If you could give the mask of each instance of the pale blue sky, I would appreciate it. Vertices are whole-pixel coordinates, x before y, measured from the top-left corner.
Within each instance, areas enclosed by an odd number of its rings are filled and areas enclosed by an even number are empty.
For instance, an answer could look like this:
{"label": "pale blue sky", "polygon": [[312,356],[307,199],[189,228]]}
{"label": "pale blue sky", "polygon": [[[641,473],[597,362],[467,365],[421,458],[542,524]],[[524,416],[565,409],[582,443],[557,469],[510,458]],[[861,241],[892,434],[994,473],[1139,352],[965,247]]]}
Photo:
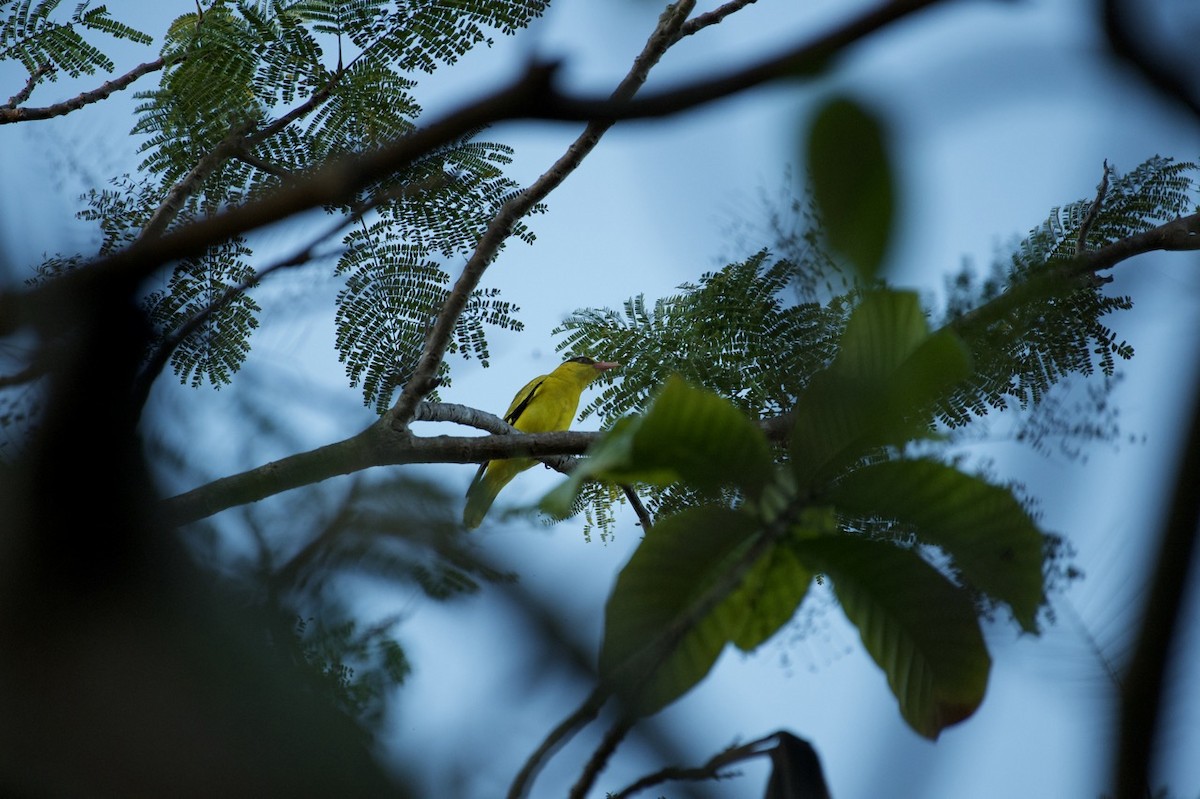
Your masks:
{"label": "pale blue sky", "polygon": [[[728,226],[755,217],[760,191],[775,192],[785,164],[796,163],[797,129],[813,100],[836,87],[876,104],[894,128],[894,155],[903,181],[902,232],[893,253],[897,282],[933,293],[966,256],[984,267],[996,251],[1040,222],[1054,205],[1093,195],[1103,159],[1126,171],[1153,154],[1200,158],[1200,127],[1101,58],[1097,33],[1077,15],[1089,2],[1034,0],[1020,4],[953,3],[854,50],[831,79],[800,88],[768,88],[672,119],[619,126],[549,200],[549,214],[535,218],[536,245],[510,244],[487,278],[521,306],[526,332],[493,336],[493,369],[454,363],[455,382],[443,399],[499,411],[527,378],[558,363],[549,331],[577,306],[618,306],[631,293],[661,296],[731,255]],[[1017,639],[1010,624],[989,628],[995,662],[988,697],[977,715],[930,744],[906,729],[881,674],[836,612],[826,612],[824,631],[798,641],[789,630],[749,658],[730,652],[697,690],[662,715],[688,732],[690,756],[698,763],[728,744],[785,728],[814,742],[836,799],[894,796],[952,799],[1099,797],[1109,776],[1107,684],[1069,615],[1039,640]],[[1117,396],[1125,431],[1145,436],[1145,444],[1098,448],[1085,464],[1030,456],[1001,441],[975,451],[997,459],[1001,477],[1022,480],[1040,503],[1045,528],[1068,535],[1088,576],[1067,599],[1103,644],[1116,645],[1142,597],[1137,575],[1158,532],[1163,472],[1173,464],[1181,390],[1192,384],[1200,308],[1200,257],[1178,254],[1142,258],[1118,267],[1113,291],[1132,293],[1136,307],[1112,324],[1138,350]],[[445,759],[435,781],[464,766],[463,796],[491,797],[584,690],[568,684],[520,685],[528,653],[511,649],[522,630],[487,597],[440,608],[406,593],[371,592],[380,614],[409,614],[399,631],[417,670],[401,696],[391,739],[401,753],[425,765]],[[97,176],[134,168],[128,118],[117,110],[0,129],[0,236],[18,265],[42,252],[81,246],[83,227],[65,235],[58,223],[72,206],[79,181],[45,182],[46,170],[73,158]],[[264,326],[246,376],[278,397],[321,398],[278,406],[308,447],[356,432],[372,420],[333,355],[329,280],[312,266],[268,286]],[[654,4],[564,2],[533,28],[426,81],[419,96],[431,116],[461,103],[516,70],[530,54],[563,56],[572,85],[605,92],[621,77],[660,12]],[[584,635],[598,641],[603,598],[639,536],[627,517],[611,543],[584,542],[578,527],[482,529],[482,545],[519,568],[529,590],[548,599]],[[719,71],[776,50],[843,12],[844,4],[763,0],[670,53],[655,77],[666,82],[697,69]],[[1167,726],[1162,779],[1179,797],[1200,795],[1200,687],[1185,678]],[[576,133],[573,126],[525,123],[503,126],[492,135],[517,147],[512,175],[526,183],[552,162]],[[207,436],[189,443],[214,472],[242,469],[289,452],[277,441],[238,446]],[[560,795],[593,735],[552,760],[535,795]],[[202,392],[199,430],[239,414],[239,387]],[[656,764],[630,757],[624,748],[594,795],[622,786]],[[556,480],[535,469],[509,486],[500,502],[533,501]],[[114,2],[108,5],[118,19],[131,7],[156,20],[186,11],[191,3]],[[747,768],[747,779],[717,785],[714,796],[754,795],[766,771]],[[455,490],[465,487],[474,469],[449,465],[426,471]],[[520,715],[502,720],[480,715],[498,697],[515,702]],[[1192,592],[1189,651],[1196,652],[1200,599]],[[185,389],[161,385],[153,401],[164,409]],[[291,233],[283,227],[269,236],[286,249]],[[54,85],[34,100],[58,99]]]}

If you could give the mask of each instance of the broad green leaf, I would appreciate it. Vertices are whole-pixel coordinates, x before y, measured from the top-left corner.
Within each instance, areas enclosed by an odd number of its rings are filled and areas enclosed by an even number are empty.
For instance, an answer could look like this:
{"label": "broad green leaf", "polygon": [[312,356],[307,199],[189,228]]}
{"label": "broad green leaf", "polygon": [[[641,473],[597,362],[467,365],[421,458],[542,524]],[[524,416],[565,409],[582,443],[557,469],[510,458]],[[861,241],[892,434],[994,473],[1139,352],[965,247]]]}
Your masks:
{"label": "broad green leaf", "polygon": [[891,519],[910,527],[921,541],[936,545],[949,555],[967,584],[1010,606],[1015,617],[1025,631],[1037,633],[1036,614],[1045,599],[1043,577],[1044,538],[1032,519],[1010,491],[948,466],[929,460],[879,462],[851,472],[825,497],[845,513]]}
{"label": "broad green leaf", "polygon": [[864,646],[886,675],[903,717],[917,733],[935,740],[943,729],[972,715],[985,697],[990,661],[973,604],[967,592],[953,584],[912,550],[897,547],[889,543],[841,534],[806,540],[793,545],[798,557],[812,570],[825,573],[832,580],[834,591],[848,619],[858,627]]}
{"label": "broad green leaf", "polygon": [[690,386],[680,378],[671,378],[666,384],[643,416],[616,427],[592,448],[587,459],[574,470],[566,482],[542,499],[542,508],[553,514],[564,516],[583,481],[595,478],[617,482],[640,482],[665,485],[682,480],[703,491],[713,490],[724,484],[739,486],[748,496],[755,496],[769,478],[773,468],[770,447],[761,429],[730,402],[711,392]]}
{"label": "broad green leaf", "polygon": [[744,605],[726,603],[710,595],[747,547],[752,545],[758,525],[749,515],[723,507],[692,508],[658,521],[646,536],[618,577],[606,607],[605,629],[599,662],[600,678],[621,696],[628,711],[642,715],[654,713],[693,687],[707,674],[729,639],[746,622]]}
{"label": "broad green leaf", "polygon": [[728,605],[738,606],[738,611],[744,615],[745,621],[732,637],[732,642],[740,649],[747,652],[754,650],[768,639],[792,618],[807,592],[813,575],[797,558],[785,543],[779,543],[755,563],[742,582],[741,586],[727,600]]}
{"label": "broad green leaf", "polygon": [[866,293],[848,321],[832,369],[847,376],[862,379],[879,379],[892,374],[930,335],[925,315],[916,293],[885,290]]}
{"label": "broad green leaf", "polygon": [[948,329],[930,335],[915,293],[882,291],[867,294],[848,322],[837,357],[828,369],[816,374],[796,403],[796,423],[791,439],[791,463],[799,490],[812,489],[880,446],[899,445],[930,432],[931,407],[941,395],[970,374],[970,356],[964,344]]}
{"label": "broad green leaf", "polygon": [[894,201],[893,173],[886,147],[886,135],[878,119],[857,102],[843,98],[835,98],[824,105],[817,114],[808,136],[807,164],[812,180],[814,200],[820,212],[826,236],[831,246],[849,259],[866,285],[874,281],[883,262],[893,225]]}

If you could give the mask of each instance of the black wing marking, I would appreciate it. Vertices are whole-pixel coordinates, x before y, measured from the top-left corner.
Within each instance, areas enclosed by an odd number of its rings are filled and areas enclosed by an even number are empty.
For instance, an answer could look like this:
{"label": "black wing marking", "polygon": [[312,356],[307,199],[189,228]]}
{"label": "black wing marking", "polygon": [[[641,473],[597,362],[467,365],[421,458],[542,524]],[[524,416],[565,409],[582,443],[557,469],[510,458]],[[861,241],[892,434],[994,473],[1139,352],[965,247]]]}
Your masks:
{"label": "black wing marking", "polygon": [[504,421],[511,425],[515,424],[534,397],[545,379],[537,382],[528,393],[505,418]]}

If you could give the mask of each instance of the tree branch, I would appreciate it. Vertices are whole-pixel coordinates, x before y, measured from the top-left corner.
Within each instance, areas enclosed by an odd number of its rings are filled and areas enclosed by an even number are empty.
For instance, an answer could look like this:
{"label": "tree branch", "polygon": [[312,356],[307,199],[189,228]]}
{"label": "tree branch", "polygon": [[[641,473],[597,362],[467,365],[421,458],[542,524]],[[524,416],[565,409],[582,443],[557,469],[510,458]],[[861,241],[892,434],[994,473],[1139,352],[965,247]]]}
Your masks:
{"label": "tree branch", "polygon": [[723,771],[736,763],[770,754],[770,750],[761,748],[775,739],[778,733],[774,733],[746,744],[731,747],[715,755],[700,767],[684,767],[672,766],[641,778],[620,791],[612,795],[612,799],[625,799],[650,787],[669,781],[683,781],[719,780],[726,776]]}
{"label": "tree branch", "polygon": [[[27,121],[42,120],[64,115],[88,105],[103,100],[115,92],[124,89],[143,75],[163,68],[167,63],[162,57],[139,65],[125,74],[111,81],[107,81],[94,90],[84,92],[71,99],[49,106],[37,108],[17,107],[0,107],[0,125]],[[19,94],[10,101],[11,106],[25,99]],[[32,90],[32,86],[27,84],[25,98]]]}
{"label": "tree branch", "polygon": [[580,706],[550,732],[545,739],[526,761],[510,786],[506,799],[523,799],[541,767],[557,749],[573,736],[577,731],[595,718],[608,698],[608,693],[597,687]]}
{"label": "tree branch", "polygon": [[50,64],[43,63],[30,73],[30,75],[24,87],[15,94],[9,100],[4,106],[0,106],[0,112],[14,108],[27,100],[42,78],[54,71]]}
{"label": "tree branch", "polygon": [[[614,124],[614,119],[603,122],[591,122],[560,158],[529,187],[508,201],[493,218],[444,303],[425,341],[422,352],[413,371],[391,411],[390,421],[398,429],[404,429],[411,419],[415,406],[435,388],[435,378],[462,312],[486,270],[510,235],[515,224],[566,179],[595,147],[605,132]],[[612,99],[621,102],[629,100],[644,83],[650,70],[677,38],[679,29],[694,6],[695,0],[680,0],[665,11],[631,69],[612,94]]]}
{"label": "tree branch", "polygon": [[238,505],[250,503],[288,490],[372,467],[419,463],[477,463],[490,460],[519,457],[534,457],[561,467],[562,462],[555,457],[582,454],[602,433],[571,431],[514,435],[420,437],[390,428],[382,419],[357,435],[341,441],[271,462],[245,472],[225,477],[163,501],[160,508],[171,525],[185,524]]}
{"label": "tree branch", "polygon": [[1119,240],[1043,271],[1030,279],[1011,287],[994,299],[972,310],[953,322],[950,326],[962,335],[969,336],[1004,317],[1033,298],[1071,289],[1079,285],[1080,280],[1093,278],[1097,272],[1112,268],[1118,264],[1135,256],[1155,251],[1200,251],[1200,212],[1169,222],[1147,231]]}
{"label": "tree branch", "polygon": [[1180,615],[1188,587],[1194,583],[1189,576],[1195,557],[1200,531],[1200,503],[1195,489],[1200,482],[1200,381],[1193,381],[1191,422],[1176,473],[1169,512],[1159,546],[1148,597],[1132,658],[1122,682],[1115,781],[1115,799],[1137,799],[1149,795],[1152,763],[1164,704],[1168,663],[1180,640]]}
{"label": "tree branch", "polygon": [[634,725],[634,720],[627,717],[622,717],[610,728],[593,754],[586,764],[579,778],[569,791],[568,799],[584,799],[587,793],[619,744],[623,740]]}
{"label": "tree branch", "polygon": [[679,34],[681,38],[687,36],[693,35],[704,28],[718,23],[730,15],[758,1],[756,0],[731,0],[723,5],[711,11],[700,14],[686,22],[680,29]]}
{"label": "tree branch", "polygon": [[634,100],[612,99],[598,101],[566,97],[551,86],[557,65],[533,64],[514,83],[390,144],[373,151],[336,160],[243,205],[190,224],[149,241],[138,241],[125,249],[27,291],[0,293],[0,335],[30,324],[49,329],[68,325],[70,320],[55,312],[73,299],[93,296],[102,282],[111,282],[117,293],[131,289],[167,262],[201,253],[212,244],[266,226],[315,207],[346,204],[364,186],[403,169],[419,157],[482,126],[509,119],[537,119],[610,123],[618,120],[666,116],[731,95],[780,77],[795,77],[822,64],[842,48],[911,13],[934,4],[940,0],[897,0],[853,19],[836,30],[779,56],[736,72]]}

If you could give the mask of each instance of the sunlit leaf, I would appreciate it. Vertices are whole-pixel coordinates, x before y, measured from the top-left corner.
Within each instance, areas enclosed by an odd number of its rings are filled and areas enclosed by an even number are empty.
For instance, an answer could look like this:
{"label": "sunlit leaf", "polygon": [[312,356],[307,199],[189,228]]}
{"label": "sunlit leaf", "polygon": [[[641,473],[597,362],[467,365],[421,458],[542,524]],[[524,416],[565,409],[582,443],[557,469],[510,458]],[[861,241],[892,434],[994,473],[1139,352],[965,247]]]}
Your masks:
{"label": "sunlit leaf", "polygon": [[797,542],[793,547],[806,566],[829,576],[846,617],[858,627],[864,646],[886,675],[903,717],[917,733],[935,740],[943,729],[972,716],[984,698],[991,664],[971,597],[913,552],[885,542],[844,535],[821,537]]}

